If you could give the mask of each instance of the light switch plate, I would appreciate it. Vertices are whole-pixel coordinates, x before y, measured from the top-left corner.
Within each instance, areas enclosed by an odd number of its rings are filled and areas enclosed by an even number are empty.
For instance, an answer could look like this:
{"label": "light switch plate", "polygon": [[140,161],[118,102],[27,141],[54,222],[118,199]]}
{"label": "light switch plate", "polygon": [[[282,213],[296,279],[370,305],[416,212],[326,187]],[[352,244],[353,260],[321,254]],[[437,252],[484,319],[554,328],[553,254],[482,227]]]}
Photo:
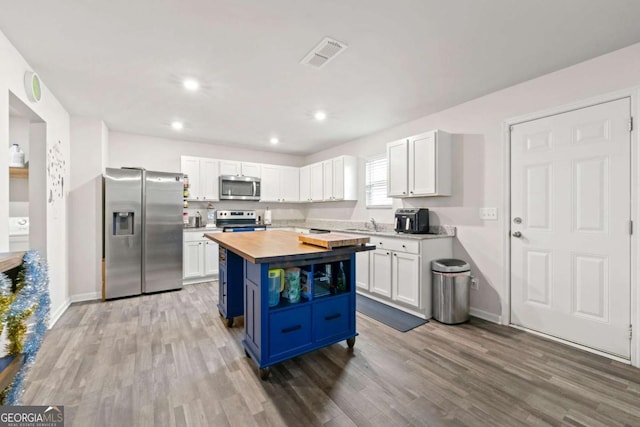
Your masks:
{"label": "light switch plate", "polygon": [[480,219],[487,220],[497,220],[498,218],[498,209],[496,208],[492,208],[486,207],[484,208],[480,208]]}

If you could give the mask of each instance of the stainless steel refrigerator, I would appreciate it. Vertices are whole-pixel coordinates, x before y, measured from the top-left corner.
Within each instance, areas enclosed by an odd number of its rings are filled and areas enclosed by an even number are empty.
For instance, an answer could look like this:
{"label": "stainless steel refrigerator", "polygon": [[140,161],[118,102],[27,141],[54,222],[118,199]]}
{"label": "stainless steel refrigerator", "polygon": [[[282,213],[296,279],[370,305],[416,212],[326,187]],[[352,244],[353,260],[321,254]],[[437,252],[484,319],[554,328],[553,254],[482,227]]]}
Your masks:
{"label": "stainless steel refrigerator", "polygon": [[182,288],[183,269],[182,238],[183,228],[182,210],[183,174],[173,173],[148,171],[141,169],[121,169],[107,168],[103,177],[103,299],[108,299]]}

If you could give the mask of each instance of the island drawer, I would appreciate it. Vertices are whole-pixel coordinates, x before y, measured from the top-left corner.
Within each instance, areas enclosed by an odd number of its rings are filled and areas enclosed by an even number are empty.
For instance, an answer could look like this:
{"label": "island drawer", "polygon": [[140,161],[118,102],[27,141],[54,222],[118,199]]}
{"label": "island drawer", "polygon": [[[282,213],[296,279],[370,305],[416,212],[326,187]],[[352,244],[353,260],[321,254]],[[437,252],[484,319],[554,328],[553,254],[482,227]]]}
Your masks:
{"label": "island drawer", "polygon": [[313,307],[313,341],[317,342],[337,336],[343,335],[353,328],[351,316],[349,314],[349,294],[325,298],[321,301],[316,301]]}
{"label": "island drawer", "polygon": [[309,345],[311,342],[311,308],[309,304],[292,309],[279,311],[270,314],[269,327],[269,353],[271,358],[273,358]]}

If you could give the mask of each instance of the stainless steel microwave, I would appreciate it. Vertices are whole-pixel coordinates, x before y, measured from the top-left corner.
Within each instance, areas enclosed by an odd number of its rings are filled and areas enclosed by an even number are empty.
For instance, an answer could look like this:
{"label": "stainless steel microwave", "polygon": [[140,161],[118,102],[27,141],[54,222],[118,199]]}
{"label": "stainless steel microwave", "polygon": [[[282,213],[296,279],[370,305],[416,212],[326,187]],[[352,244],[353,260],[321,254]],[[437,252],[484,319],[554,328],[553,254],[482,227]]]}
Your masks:
{"label": "stainless steel microwave", "polygon": [[255,177],[228,175],[221,175],[219,178],[220,200],[260,200],[260,178]]}

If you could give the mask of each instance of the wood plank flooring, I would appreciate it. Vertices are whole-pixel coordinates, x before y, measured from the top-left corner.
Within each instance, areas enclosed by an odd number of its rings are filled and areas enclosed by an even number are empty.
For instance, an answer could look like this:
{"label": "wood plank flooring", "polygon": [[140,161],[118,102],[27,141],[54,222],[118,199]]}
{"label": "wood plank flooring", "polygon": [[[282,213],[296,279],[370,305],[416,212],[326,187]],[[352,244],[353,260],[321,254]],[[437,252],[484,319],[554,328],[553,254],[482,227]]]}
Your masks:
{"label": "wood plank flooring", "polygon": [[640,426],[640,369],[635,368],[522,332],[476,319],[465,325],[445,326],[434,321],[403,334],[358,313],[356,326],[360,334],[352,353],[343,342],[288,361],[274,367],[269,381],[260,381],[255,364],[245,356],[240,343],[243,332],[242,318],[236,319],[236,325],[229,330],[217,313],[217,284],[190,285],[179,291],[106,302],[72,305],[46,337],[35,365],[31,369],[23,399],[23,404],[65,404],[66,426],[255,426],[308,425],[341,426],[452,425],[485,426],[558,425],[577,426]]}

